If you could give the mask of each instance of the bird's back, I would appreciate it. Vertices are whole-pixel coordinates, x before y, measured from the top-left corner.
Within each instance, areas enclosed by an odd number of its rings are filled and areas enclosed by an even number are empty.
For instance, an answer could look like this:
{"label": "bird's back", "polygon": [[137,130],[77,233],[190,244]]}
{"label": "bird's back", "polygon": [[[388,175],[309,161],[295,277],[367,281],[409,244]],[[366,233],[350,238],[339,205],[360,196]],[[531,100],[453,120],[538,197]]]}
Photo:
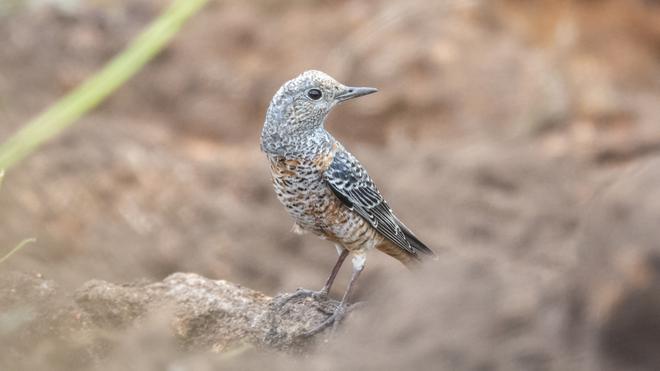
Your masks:
{"label": "bird's back", "polygon": [[337,151],[330,165],[323,175],[328,186],[336,197],[353,213],[359,215],[382,239],[375,247],[405,263],[420,260],[424,255],[433,256],[433,252],[410,231],[396,216],[383,197],[375,184],[368,174],[366,170],[356,158],[342,147],[340,151]]}

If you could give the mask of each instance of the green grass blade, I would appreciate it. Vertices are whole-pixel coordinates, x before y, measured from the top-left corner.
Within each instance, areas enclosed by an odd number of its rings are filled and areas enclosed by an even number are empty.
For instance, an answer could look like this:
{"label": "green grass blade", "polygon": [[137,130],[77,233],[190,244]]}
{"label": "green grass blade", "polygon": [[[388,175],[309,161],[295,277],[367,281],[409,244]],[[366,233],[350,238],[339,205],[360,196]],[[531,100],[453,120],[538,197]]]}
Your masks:
{"label": "green grass blade", "polygon": [[8,169],[33,152],[41,145],[58,134],[100,103],[135,74],[164,47],[190,17],[203,7],[210,0],[174,0],[170,7],[136,38],[128,48],[112,60],[100,71],[28,123],[5,142],[0,145],[0,169]]}
{"label": "green grass blade", "polygon": [[30,238],[22,241],[14,248],[8,253],[0,259],[0,265],[7,260],[15,253],[22,249],[25,246],[30,243],[32,243],[36,242],[36,238]]}

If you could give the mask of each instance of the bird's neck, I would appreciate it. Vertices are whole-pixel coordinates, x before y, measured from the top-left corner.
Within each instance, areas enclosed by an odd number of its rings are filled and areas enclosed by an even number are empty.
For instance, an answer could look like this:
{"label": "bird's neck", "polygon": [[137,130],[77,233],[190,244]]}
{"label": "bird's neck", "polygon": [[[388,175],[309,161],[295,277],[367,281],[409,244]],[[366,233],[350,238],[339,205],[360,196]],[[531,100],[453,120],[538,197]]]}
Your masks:
{"label": "bird's neck", "polygon": [[302,130],[299,132],[293,131],[287,132],[280,130],[267,130],[267,125],[265,125],[261,135],[261,148],[266,154],[288,158],[296,158],[298,159],[311,158],[315,155],[333,147],[336,140],[326,131],[322,125],[312,130]]}

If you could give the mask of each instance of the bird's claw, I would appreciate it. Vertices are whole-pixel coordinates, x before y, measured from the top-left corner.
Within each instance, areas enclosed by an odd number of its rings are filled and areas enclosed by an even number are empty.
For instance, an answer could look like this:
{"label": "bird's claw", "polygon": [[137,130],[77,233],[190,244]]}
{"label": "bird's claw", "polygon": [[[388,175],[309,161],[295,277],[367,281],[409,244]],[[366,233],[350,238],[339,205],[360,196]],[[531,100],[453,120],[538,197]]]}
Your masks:
{"label": "bird's claw", "polygon": [[309,331],[304,332],[299,336],[304,337],[311,337],[321,332],[330,327],[332,327],[332,331],[335,332],[339,324],[351,311],[364,305],[366,302],[358,302],[350,305],[342,303],[338,304],[335,309],[333,313],[325,320],[321,324]]}
{"label": "bird's claw", "polygon": [[316,291],[302,288],[298,288],[295,292],[284,296],[278,299],[275,305],[277,308],[281,308],[285,305],[292,300],[297,299],[303,298],[310,297],[316,301],[326,300],[328,293],[324,290]]}
{"label": "bird's claw", "polygon": [[338,305],[332,315],[331,315],[319,325],[312,329],[301,334],[302,337],[311,337],[321,332],[330,327],[332,327],[333,331],[335,330],[339,323],[345,316],[347,312],[347,307],[344,305]]}

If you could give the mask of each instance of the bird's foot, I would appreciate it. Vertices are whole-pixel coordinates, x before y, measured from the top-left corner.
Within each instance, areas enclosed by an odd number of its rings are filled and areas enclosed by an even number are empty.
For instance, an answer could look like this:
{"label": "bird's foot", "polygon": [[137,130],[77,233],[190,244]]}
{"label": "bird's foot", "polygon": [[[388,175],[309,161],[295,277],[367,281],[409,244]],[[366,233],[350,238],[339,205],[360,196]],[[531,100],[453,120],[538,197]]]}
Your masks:
{"label": "bird's foot", "polygon": [[301,334],[302,337],[311,337],[331,327],[333,332],[336,330],[340,322],[353,310],[364,305],[364,302],[359,302],[350,305],[343,303],[339,303],[336,307],[333,313],[325,320],[319,325],[312,329]]}
{"label": "bird's foot", "polygon": [[326,299],[328,295],[327,291],[321,290],[316,291],[302,288],[299,288],[293,293],[285,295],[277,300],[275,304],[277,308],[281,308],[289,302],[296,299],[300,299],[310,297],[316,301],[321,301]]}

